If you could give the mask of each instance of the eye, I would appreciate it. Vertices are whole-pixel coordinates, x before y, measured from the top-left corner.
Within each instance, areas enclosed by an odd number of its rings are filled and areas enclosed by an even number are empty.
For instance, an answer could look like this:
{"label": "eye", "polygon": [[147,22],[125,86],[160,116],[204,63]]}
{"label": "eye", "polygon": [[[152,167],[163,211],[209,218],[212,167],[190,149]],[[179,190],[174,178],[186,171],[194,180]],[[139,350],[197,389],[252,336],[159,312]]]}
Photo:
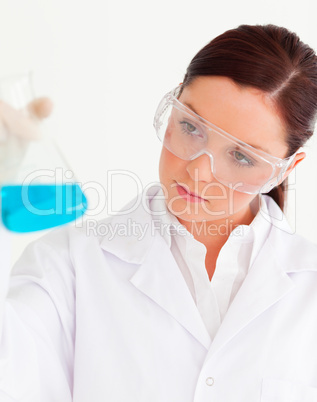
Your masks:
{"label": "eye", "polygon": [[195,136],[195,137],[202,136],[200,130],[194,125],[186,121],[180,121],[181,128],[184,133],[188,135]]}
{"label": "eye", "polygon": [[242,161],[246,158],[245,157],[241,152],[237,151],[235,151],[234,154],[235,157],[238,161]]}
{"label": "eye", "polygon": [[254,166],[254,161],[250,158],[248,157],[244,154],[239,151],[236,150],[232,152],[233,158],[234,156],[234,161],[240,166]]}
{"label": "eye", "polygon": [[186,123],[187,130],[191,133],[194,133],[196,129],[197,128],[193,125],[189,123]]}

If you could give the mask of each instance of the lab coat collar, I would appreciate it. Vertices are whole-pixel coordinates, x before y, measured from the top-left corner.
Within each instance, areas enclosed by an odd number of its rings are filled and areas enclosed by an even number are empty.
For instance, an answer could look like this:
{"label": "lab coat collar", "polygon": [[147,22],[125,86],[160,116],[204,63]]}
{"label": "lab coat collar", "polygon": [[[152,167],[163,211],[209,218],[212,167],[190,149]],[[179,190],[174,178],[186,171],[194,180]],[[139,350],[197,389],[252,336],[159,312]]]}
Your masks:
{"label": "lab coat collar", "polygon": [[306,270],[312,270],[317,271],[316,256],[313,246],[308,242],[293,233],[280,209],[273,200],[267,198],[268,214],[266,218],[271,226],[267,239],[256,258],[238,293],[232,303],[209,349],[211,340],[197,309],[186,283],[164,238],[156,231],[151,226],[152,217],[149,204],[160,187],[152,187],[140,197],[132,201],[124,210],[131,209],[130,213],[122,214],[109,218],[106,222],[114,228],[124,225],[128,226],[130,222],[141,223],[145,230],[140,240],[140,234],[131,232],[121,236],[119,235],[109,239],[109,233],[101,240],[101,247],[127,262],[140,265],[130,280],[133,285],[155,302],[173,317],[197,339],[209,351],[206,358],[210,358],[247,325],[290,292],[295,285],[289,274]]}
{"label": "lab coat collar", "polygon": [[151,246],[145,260],[130,280],[133,285],[156,303],[178,322],[208,350],[211,343],[211,339],[184,278],[170,250],[162,236],[156,234],[154,241]]}
{"label": "lab coat collar", "polygon": [[262,314],[291,291],[295,286],[292,280],[285,271],[283,265],[280,265],[275,255],[274,249],[270,241],[266,241],[263,248],[258,255],[252,267],[249,271],[237,294],[231,304],[215,337],[207,356],[207,359],[209,359],[252,321]]}
{"label": "lab coat collar", "polygon": [[[293,290],[296,286],[291,274],[306,271],[317,271],[317,246],[294,234],[285,217],[277,220],[277,216],[281,218],[281,211],[277,205],[268,195],[266,200],[270,216],[266,218],[271,219],[271,227],[267,239],[256,258],[243,283],[227,312],[208,353],[207,359],[209,359],[250,323]],[[287,243],[287,247],[283,246]]]}
{"label": "lab coat collar", "polygon": [[101,248],[115,255],[124,261],[137,264],[143,263],[154,239],[155,227],[153,223],[152,214],[150,207],[151,201],[160,189],[160,185],[152,186],[146,191],[140,194],[121,209],[119,213],[99,222],[100,233],[106,233],[101,238]]}
{"label": "lab coat collar", "polygon": [[140,265],[130,280],[133,285],[156,303],[175,319],[208,350],[211,342],[210,337],[180,270],[166,242],[153,225],[153,217],[150,210],[150,202],[160,189],[156,186],[151,188],[126,206],[123,211],[131,210],[129,214],[123,213],[112,217],[101,223],[109,225],[114,229],[120,230],[124,225],[129,226],[132,222],[140,223],[145,230],[142,239],[132,231],[123,236],[117,236],[110,240],[110,230],[101,241],[101,247],[126,262]]}
{"label": "lab coat collar", "polygon": [[[100,244],[103,249],[110,252],[126,262],[137,263],[142,263],[145,259],[148,250],[153,241],[155,232],[167,226],[172,225],[174,229],[182,235],[186,235],[185,231],[179,232],[184,228],[173,215],[167,216],[168,212],[164,204],[161,199],[164,195],[160,183],[152,186],[132,200],[115,215],[99,222],[100,230],[97,231],[105,234],[101,237]],[[273,227],[274,241],[282,241],[281,236],[286,235],[291,242],[291,237],[298,239],[289,225],[285,216],[272,198],[265,195],[263,195],[257,198],[259,206],[253,205],[253,208],[259,208],[258,213],[251,225],[255,226],[260,221],[262,228],[265,224],[267,228]],[[290,262],[293,270],[298,270],[298,264],[294,266],[294,261],[284,254],[282,248],[279,250],[283,255],[283,265],[285,257]],[[170,235],[164,229],[161,234],[170,247]],[[303,247],[307,242],[307,240],[303,240]],[[233,232],[239,230],[238,226]],[[187,236],[192,236],[188,231]]]}
{"label": "lab coat collar", "polygon": [[[270,247],[271,251],[267,249],[262,250],[261,255],[258,259],[257,257],[258,263],[262,258],[265,262],[265,252],[271,252],[276,265],[286,273],[292,273],[304,271],[317,271],[317,245],[299,235],[297,235],[292,227],[288,223],[286,217],[272,198],[266,195],[267,210],[268,214],[265,218],[270,221],[271,227],[266,243],[268,243],[267,248]],[[287,243],[287,247],[283,246]]]}

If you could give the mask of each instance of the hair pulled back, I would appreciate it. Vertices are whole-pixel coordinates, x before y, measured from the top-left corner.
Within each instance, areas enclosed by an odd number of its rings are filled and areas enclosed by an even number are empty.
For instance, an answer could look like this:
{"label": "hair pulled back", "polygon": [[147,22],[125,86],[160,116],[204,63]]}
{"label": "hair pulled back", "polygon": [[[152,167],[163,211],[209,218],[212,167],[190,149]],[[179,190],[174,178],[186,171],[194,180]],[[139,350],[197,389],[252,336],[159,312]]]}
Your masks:
{"label": "hair pulled back", "polygon": [[[183,82],[182,89],[192,83],[194,79],[200,76],[224,76],[230,78],[236,83],[244,87],[253,87],[261,90],[269,96],[276,108],[285,126],[287,134],[288,156],[292,155],[310,138],[313,133],[317,110],[317,57],[313,49],[302,42],[296,34],[284,28],[273,25],[242,25],[235,29],[229,30],[215,38],[196,54],[188,66]],[[283,211],[287,184],[287,179],[282,184],[274,188],[268,193],[278,204]]]}

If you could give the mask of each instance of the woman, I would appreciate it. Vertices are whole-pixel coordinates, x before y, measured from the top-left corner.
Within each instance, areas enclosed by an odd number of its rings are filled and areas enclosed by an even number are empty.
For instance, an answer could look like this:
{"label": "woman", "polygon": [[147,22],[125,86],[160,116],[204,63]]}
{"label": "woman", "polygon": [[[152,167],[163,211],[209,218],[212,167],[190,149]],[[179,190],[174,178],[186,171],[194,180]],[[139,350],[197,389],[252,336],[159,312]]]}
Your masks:
{"label": "woman", "polygon": [[317,400],[317,291],[317,247],[291,232],[282,212],[284,189],[287,176],[306,155],[298,150],[312,134],[317,108],[317,58],[312,50],[286,29],[273,26],[241,26],[214,39],[193,58],[181,86],[165,96],[158,108],[154,122],[157,133],[163,144],[160,162],[160,186],[153,186],[124,208],[121,213],[100,223],[97,230],[87,227],[83,230],[67,229],[55,231],[30,246],[13,269],[10,288],[3,313],[1,356],[1,400],[10,401],[156,401],[186,402],[221,401],[247,402],[292,401],[311,402]]}

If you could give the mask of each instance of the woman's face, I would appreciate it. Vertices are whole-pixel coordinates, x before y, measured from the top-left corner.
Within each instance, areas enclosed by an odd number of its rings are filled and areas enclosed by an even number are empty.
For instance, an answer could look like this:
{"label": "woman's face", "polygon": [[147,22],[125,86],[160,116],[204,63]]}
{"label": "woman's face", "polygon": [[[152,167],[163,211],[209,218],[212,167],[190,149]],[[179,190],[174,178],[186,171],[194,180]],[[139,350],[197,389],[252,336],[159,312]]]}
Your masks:
{"label": "woman's face", "polygon": [[[268,97],[262,92],[253,88],[242,88],[226,77],[199,77],[183,90],[179,100],[203,118],[240,140],[279,158],[284,158],[287,154],[286,134],[284,127],[276,110]],[[177,157],[163,146],[160,159],[159,169],[160,179],[165,195],[168,209],[181,221],[217,221],[230,218],[238,222],[250,212],[249,204],[255,198],[256,194],[247,194],[230,189],[216,180],[212,173],[209,155],[204,154],[193,160],[184,160]],[[198,196],[189,196],[188,191]]]}

